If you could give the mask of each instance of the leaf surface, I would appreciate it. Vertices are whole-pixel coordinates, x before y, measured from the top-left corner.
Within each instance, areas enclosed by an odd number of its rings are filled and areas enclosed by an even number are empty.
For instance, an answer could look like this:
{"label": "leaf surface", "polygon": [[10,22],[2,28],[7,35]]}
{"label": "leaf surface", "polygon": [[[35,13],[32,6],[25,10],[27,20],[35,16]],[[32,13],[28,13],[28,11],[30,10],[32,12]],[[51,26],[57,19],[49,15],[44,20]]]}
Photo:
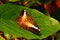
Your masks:
{"label": "leaf surface", "polygon": [[[24,37],[28,39],[42,39],[47,37],[51,35],[55,32],[57,32],[60,28],[59,22],[56,20],[48,16],[47,16],[40,12],[34,9],[26,8],[28,7],[21,6],[10,4],[2,4],[4,5],[0,5],[0,31],[2,31],[6,33],[12,34],[16,37]],[[16,23],[16,19],[20,14],[21,10],[24,10],[22,9],[26,9],[29,13],[34,19],[35,21],[38,25],[41,30],[41,33],[38,35],[35,34],[27,30],[23,29]]]}

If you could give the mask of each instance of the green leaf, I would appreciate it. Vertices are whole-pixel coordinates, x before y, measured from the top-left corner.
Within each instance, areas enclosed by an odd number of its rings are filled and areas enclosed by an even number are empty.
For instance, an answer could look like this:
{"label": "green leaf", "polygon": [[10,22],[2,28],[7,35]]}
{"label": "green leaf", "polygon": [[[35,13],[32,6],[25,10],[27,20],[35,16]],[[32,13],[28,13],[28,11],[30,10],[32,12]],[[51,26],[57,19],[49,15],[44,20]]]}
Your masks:
{"label": "green leaf", "polygon": [[[2,31],[9,34],[12,34],[16,37],[24,37],[28,39],[42,39],[47,37],[51,35],[55,32],[56,32],[60,29],[59,25],[60,26],[58,21],[48,16],[47,16],[40,12],[34,9],[33,10],[29,8],[22,6],[15,5],[11,4],[2,4],[4,5],[0,5],[0,31]],[[37,35],[27,30],[23,29],[20,27],[19,26],[16,22],[16,18],[20,15],[21,10],[24,10],[22,9],[26,9],[29,13],[34,19],[35,21],[38,25],[41,30],[41,34]]]}
{"label": "green leaf", "polygon": [[18,0],[5,0],[11,2],[16,2],[20,0]]}

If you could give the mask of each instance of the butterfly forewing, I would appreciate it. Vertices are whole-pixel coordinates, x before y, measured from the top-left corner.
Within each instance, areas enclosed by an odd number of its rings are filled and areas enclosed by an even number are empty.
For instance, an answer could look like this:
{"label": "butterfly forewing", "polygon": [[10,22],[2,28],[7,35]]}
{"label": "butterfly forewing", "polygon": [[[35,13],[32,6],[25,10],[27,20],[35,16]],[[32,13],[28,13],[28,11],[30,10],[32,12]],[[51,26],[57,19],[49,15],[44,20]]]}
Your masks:
{"label": "butterfly forewing", "polygon": [[16,19],[16,21],[21,28],[28,30],[36,34],[39,34],[40,32],[40,30],[38,26],[34,20],[28,13],[26,10],[22,10],[19,17]]}

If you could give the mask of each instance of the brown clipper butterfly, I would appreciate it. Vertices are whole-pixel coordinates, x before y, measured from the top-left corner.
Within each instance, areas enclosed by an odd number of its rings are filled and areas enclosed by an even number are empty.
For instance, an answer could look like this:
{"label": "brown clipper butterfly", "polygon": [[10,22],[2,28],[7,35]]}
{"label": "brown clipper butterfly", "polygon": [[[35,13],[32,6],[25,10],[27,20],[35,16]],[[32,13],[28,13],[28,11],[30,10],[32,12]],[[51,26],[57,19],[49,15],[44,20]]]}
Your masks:
{"label": "brown clipper butterfly", "polygon": [[19,17],[16,19],[16,21],[21,28],[28,30],[36,34],[39,34],[40,32],[40,30],[38,26],[35,22],[33,18],[30,16],[26,10],[22,10]]}

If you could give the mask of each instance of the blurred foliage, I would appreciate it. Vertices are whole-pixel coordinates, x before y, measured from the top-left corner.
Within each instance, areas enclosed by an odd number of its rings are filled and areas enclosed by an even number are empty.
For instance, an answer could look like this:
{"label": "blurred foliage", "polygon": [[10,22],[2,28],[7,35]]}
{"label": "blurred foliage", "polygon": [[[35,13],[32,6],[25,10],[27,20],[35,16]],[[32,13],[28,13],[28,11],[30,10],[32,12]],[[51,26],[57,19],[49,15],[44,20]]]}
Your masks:
{"label": "blurred foliage", "polygon": [[40,2],[45,3],[51,3],[53,1],[57,1],[55,0],[39,0]]}
{"label": "blurred foliage", "polygon": [[55,11],[54,18],[55,16],[55,20],[56,18],[60,23],[60,8],[57,8]]}
{"label": "blurred foliage", "polygon": [[58,31],[56,36],[56,40],[60,40],[60,31]]}

